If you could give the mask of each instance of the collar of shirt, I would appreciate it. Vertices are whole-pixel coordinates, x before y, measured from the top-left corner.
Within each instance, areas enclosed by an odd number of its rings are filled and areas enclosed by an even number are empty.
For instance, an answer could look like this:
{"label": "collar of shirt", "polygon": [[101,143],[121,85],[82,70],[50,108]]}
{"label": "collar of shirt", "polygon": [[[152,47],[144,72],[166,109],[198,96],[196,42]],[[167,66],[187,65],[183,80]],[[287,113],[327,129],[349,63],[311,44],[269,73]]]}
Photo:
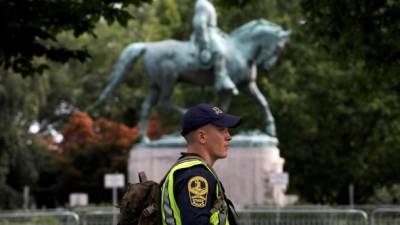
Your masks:
{"label": "collar of shirt", "polygon": [[196,156],[201,158],[200,155],[199,155],[195,153],[193,153],[181,152],[181,155],[179,159],[180,159],[187,156]]}

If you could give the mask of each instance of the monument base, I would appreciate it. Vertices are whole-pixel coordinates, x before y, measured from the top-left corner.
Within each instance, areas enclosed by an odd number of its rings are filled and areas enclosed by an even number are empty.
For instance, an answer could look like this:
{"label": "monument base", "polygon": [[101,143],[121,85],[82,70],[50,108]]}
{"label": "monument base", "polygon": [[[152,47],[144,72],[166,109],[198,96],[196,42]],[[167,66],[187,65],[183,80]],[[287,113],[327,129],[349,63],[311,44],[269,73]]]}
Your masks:
{"label": "monument base", "polygon": [[[259,205],[275,205],[282,206],[286,204],[286,198],[285,193],[287,186],[288,175],[283,172],[284,159],[280,157],[280,151],[274,144],[262,145],[253,144],[249,146],[242,145],[232,142],[233,146],[229,148],[227,159],[218,160],[213,167],[217,173],[225,188],[227,196],[239,207]],[[128,172],[129,182],[135,183],[138,182],[138,171],[145,171],[149,179],[159,182],[179,157],[181,152],[185,152],[186,150],[183,140],[177,142],[153,143],[149,145],[139,145],[134,147],[131,151],[128,166]]]}

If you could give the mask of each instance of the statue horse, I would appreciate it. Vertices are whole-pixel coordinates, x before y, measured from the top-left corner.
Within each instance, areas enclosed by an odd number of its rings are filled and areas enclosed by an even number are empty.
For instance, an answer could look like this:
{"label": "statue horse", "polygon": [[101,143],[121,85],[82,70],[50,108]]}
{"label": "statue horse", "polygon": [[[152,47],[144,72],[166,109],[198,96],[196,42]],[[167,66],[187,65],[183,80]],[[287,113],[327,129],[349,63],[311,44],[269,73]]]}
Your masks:
{"label": "statue horse", "polygon": [[[211,67],[206,67],[200,63],[196,48],[192,42],[166,40],[152,43],[132,43],[124,49],[114,67],[107,86],[102,93],[96,103],[97,106],[106,99],[130,71],[132,66],[139,57],[143,55],[144,59],[144,67],[151,84],[150,90],[145,100],[142,104],[141,115],[139,123],[141,140],[145,142],[149,141],[146,135],[147,122],[150,111],[156,104],[169,110],[176,111],[182,114],[186,111],[173,103],[170,99],[177,82],[184,82],[196,85],[214,85],[214,74]],[[235,30],[228,35],[221,33],[228,50],[227,59],[227,72],[240,91],[249,95],[255,100],[260,107],[266,126],[265,132],[269,135],[275,137],[276,133],[274,120],[265,97],[260,91],[256,83],[257,71],[257,65],[262,65],[267,71],[275,64],[278,54],[285,44],[290,33],[279,26],[264,19],[259,19],[248,22]],[[233,94],[222,91],[219,94],[219,105],[222,110],[228,110]]]}

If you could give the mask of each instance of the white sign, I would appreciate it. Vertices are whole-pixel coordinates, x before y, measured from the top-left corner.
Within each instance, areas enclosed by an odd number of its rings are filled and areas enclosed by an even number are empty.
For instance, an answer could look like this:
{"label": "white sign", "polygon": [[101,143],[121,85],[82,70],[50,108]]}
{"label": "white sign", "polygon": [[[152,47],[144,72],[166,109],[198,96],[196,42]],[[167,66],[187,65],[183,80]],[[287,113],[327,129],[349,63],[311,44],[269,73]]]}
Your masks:
{"label": "white sign", "polygon": [[284,172],[282,173],[273,173],[271,174],[269,179],[271,184],[276,185],[287,185],[289,182],[289,174]]}
{"label": "white sign", "polygon": [[105,174],[104,179],[104,184],[105,188],[120,188],[124,187],[125,181],[124,174]]}
{"label": "white sign", "polygon": [[86,193],[71,193],[69,196],[70,207],[71,206],[87,206],[88,204],[88,194]]}

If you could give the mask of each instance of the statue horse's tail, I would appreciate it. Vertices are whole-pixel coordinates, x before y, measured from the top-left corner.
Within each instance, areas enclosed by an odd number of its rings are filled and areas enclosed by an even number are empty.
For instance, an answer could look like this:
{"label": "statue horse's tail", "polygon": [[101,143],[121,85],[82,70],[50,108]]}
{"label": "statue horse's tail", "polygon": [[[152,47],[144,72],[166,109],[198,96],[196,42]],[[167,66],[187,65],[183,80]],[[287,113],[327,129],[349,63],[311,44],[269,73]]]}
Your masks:
{"label": "statue horse's tail", "polygon": [[114,66],[112,73],[108,79],[108,84],[94,105],[96,106],[100,105],[103,101],[109,97],[114,89],[120,84],[124,77],[129,72],[133,65],[139,57],[146,49],[146,43],[134,43],[127,46],[121,53],[117,62]]}

